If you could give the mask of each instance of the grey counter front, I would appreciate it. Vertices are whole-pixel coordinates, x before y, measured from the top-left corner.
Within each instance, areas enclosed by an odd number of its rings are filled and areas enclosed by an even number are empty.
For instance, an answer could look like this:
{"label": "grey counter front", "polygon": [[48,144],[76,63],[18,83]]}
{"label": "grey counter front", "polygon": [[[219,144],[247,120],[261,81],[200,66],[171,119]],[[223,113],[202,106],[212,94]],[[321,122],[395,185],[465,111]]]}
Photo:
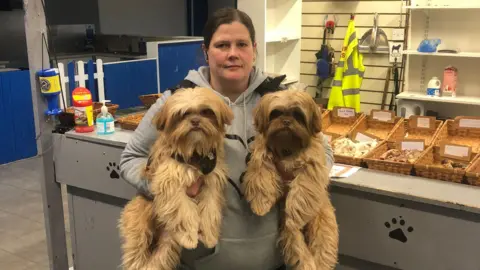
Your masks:
{"label": "grey counter front", "polygon": [[[340,264],[337,269],[363,269],[480,270],[480,258],[477,254],[480,243],[480,188],[428,179],[385,173],[363,169],[348,178],[332,179],[331,196],[335,208],[340,229]],[[120,155],[133,132],[118,129],[115,134],[99,136],[93,133],[83,134],[69,132],[64,135],[55,135],[55,154],[56,180],[66,185],[68,191],[72,241],[75,270],[96,270],[119,269],[121,253],[117,227],[120,211],[127,201],[135,195],[135,190],[119,176],[119,165]]]}

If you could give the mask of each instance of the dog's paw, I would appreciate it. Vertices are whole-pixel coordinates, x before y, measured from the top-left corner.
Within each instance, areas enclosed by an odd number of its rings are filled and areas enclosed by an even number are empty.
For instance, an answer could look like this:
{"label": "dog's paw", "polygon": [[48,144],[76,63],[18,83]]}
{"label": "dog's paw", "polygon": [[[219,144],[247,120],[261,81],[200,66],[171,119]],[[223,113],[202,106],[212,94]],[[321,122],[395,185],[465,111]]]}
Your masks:
{"label": "dog's paw", "polygon": [[187,249],[193,249],[197,247],[198,243],[198,233],[191,233],[185,232],[183,233],[178,233],[176,237],[177,242],[183,247]]}
{"label": "dog's paw", "polygon": [[260,216],[263,216],[267,214],[271,209],[274,203],[266,199],[260,199],[256,198],[251,201],[251,208],[254,213]]}
{"label": "dog's paw", "polygon": [[216,246],[218,242],[218,237],[217,237],[212,234],[205,234],[202,232],[200,232],[199,235],[199,240],[208,248],[212,248]]}

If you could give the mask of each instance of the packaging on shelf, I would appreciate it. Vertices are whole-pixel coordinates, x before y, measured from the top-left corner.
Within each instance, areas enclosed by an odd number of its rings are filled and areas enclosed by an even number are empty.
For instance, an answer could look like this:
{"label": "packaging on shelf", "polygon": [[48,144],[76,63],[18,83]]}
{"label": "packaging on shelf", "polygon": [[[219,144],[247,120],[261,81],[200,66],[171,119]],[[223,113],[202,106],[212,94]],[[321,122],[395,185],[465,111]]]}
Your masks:
{"label": "packaging on shelf", "polygon": [[444,70],[442,87],[442,91],[441,95],[443,96],[447,96],[456,97],[456,92],[458,73],[458,69],[455,67],[451,66],[447,66]]}

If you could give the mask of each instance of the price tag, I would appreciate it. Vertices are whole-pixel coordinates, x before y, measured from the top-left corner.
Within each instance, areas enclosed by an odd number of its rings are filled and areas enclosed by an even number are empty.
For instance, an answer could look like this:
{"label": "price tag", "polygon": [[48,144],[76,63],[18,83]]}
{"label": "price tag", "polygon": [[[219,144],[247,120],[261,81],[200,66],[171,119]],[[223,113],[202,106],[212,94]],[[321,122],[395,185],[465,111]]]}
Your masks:
{"label": "price tag", "polygon": [[471,152],[472,150],[470,146],[451,144],[446,143],[442,143],[440,146],[440,155],[442,156],[461,160],[470,161]]}
{"label": "price tag", "polygon": [[361,132],[357,132],[355,135],[354,140],[358,142],[369,142],[379,139],[374,136],[373,135]]}
{"label": "price tag", "polygon": [[343,118],[352,118],[356,117],[355,109],[354,108],[342,107],[335,107],[334,110],[335,116]]}
{"label": "price tag", "polygon": [[462,128],[480,128],[480,119],[471,119],[463,118],[459,120],[459,127]]}
{"label": "price tag", "polygon": [[411,139],[413,140],[404,140],[400,141],[400,148],[402,151],[405,150],[416,150],[423,151],[425,148],[425,141],[423,140],[415,140]]}
{"label": "price tag", "polygon": [[436,129],[436,125],[435,123],[436,119],[435,117],[427,116],[410,116],[409,121],[409,127],[415,129],[415,128],[424,129],[434,130]]}
{"label": "price tag", "polygon": [[379,121],[392,123],[394,122],[395,114],[393,111],[379,110],[371,110],[371,119]]}

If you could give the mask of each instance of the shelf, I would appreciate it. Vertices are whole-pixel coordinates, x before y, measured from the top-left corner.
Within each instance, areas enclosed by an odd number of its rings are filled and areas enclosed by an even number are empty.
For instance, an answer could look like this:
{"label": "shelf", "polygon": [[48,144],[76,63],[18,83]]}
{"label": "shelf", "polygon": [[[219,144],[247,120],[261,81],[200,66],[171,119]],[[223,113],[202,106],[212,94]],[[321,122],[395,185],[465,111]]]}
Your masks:
{"label": "shelf", "polygon": [[480,97],[467,96],[447,97],[435,97],[427,96],[425,93],[421,92],[414,92],[411,91],[407,92],[403,92],[396,96],[397,99],[414,100],[433,102],[444,103],[464,104],[473,105],[480,105]]}
{"label": "shelf", "polygon": [[480,52],[470,52],[450,53],[437,53],[439,52],[431,53],[425,53],[419,52],[415,50],[406,50],[402,52],[404,53],[402,54],[408,55],[412,55],[429,56],[433,56],[452,57],[473,58],[480,58]]}
{"label": "shelf", "polygon": [[291,84],[296,83],[299,81],[297,78],[291,77],[287,77],[284,79],[285,80],[281,82],[286,85],[287,85]]}
{"label": "shelf", "polygon": [[429,5],[431,6],[425,5],[420,5],[418,6],[405,6],[402,8],[406,9],[419,10],[423,10],[450,9],[454,10],[457,9],[480,9],[480,5],[467,5],[451,6],[447,6],[443,5],[435,6]]}
{"label": "shelf", "polygon": [[266,34],[266,40],[264,40],[268,43],[277,42],[286,42],[294,40],[300,40],[300,35],[297,35],[288,33],[270,32]]}

